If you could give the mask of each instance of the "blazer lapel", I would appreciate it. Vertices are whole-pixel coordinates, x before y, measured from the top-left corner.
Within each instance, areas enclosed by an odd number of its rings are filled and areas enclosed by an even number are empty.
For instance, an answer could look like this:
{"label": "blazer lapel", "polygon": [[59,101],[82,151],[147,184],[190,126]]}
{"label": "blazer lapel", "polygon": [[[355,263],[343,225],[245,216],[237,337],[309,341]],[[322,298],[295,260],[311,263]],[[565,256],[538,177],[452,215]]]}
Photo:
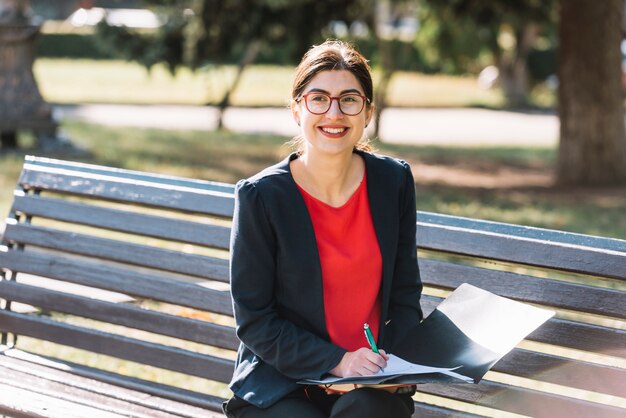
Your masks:
{"label": "blazer lapel", "polygon": [[[322,271],[320,258],[313,226],[305,201],[291,173],[289,163],[298,156],[293,152],[284,162],[283,168],[288,172],[289,179],[287,185],[289,196],[286,200],[291,206],[291,211],[293,215],[293,221],[292,230],[300,231],[299,242],[300,250],[310,255],[306,261],[306,265],[302,265],[302,271],[307,273],[307,293],[302,297],[306,298],[304,305],[312,306],[314,308],[309,311],[309,317],[312,324],[316,329],[317,334],[331,340],[326,325],[324,304]],[[307,303],[312,300],[313,304]]]}
{"label": "blazer lapel", "polygon": [[[389,209],[390,205],[393,205],[397,199],[397,195],[394,194],[385,178],[383,173],[379,172],[378,165],[375,160],[377,157],[367,153],[359,153],[364,158],[366,165],[366,169],[369,201],[372,218],[383,262],[382,272],[381,295],[381,325],[385,322],[388,315],[389,303],[389,298],[393,273],[393,261],[395,257],[395,250],[393,237],[397,229],[397,220]],[[381,326],[378,337],[381,341],[383,338],[383,334],[384,326]]]}

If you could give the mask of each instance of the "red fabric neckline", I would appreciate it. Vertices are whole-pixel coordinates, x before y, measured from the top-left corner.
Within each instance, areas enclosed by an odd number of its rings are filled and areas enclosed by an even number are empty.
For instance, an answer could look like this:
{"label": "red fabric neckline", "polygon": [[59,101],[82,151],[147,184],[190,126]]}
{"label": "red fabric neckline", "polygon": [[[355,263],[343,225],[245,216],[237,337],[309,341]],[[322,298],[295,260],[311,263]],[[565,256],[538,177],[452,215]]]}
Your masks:
{"label": "red fabric neckline", "polygon": [[341,207],[333,207],[312,196],[298,185],[306,204],[314,227],[322,271],[324,294],[324,307],[327,329],[332,342],[350,351],[363,347],[369,347],[363,333],[363,324],[368,322],[374,336],[378,335],[380,324],[380,291],[382,272],[382,258],[371,216],[367,186],[367,180],[365,174],[360,185],[352,196]]}

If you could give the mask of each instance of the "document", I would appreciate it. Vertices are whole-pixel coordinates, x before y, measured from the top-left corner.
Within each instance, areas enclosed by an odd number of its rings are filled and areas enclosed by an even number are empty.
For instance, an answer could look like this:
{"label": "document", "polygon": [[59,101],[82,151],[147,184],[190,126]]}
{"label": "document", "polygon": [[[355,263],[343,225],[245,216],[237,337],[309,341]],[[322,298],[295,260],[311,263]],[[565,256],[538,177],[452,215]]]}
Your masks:
{"label": "document", "polygon": [[529,334],[554,315],[553,311],[540,308],[499,296],[464,282],[452,293],[423,321],[409,329],[399,343],[389,349],[390,358],[387,367],[374,375],[338,378],[330,375],[320,380],[303,380],[297,383],[308,384],[323,384],[327,385],[339,383],[378,384],[430,383],[434,382],[451,383],[473,382],[478,383],[490,368]]}
{"label": "document", "polygon": [[368,384],[397,383],[396,378],[410,375],[414,379],[419,380],[419,375],[424,375],[423,377],[429,381],[433,381],[433,376],[428,375],[440,374],[459,381],[459,383],[464,382],[472,382],[472,379],[454,372],[454,368],[447,368],[433,367],[411,363],[396,356],[391,353],[386,367],[375,374],[369,376],[347,377],[342,378],[340,377],[330,376],[321,380],[305,380],[297,383],[325,385],[335,384],[350,383]]}

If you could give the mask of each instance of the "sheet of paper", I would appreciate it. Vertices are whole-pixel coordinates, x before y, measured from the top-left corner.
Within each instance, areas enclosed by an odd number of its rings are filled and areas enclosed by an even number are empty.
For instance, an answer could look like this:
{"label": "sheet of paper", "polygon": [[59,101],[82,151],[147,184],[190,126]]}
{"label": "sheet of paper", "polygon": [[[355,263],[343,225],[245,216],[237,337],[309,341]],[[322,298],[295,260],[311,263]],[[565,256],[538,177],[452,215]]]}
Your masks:
{"label": "sheet of paper", "polygon": [[386,367],[375,374],[364,376],[344,377],[344,378],[332,376],[321,380],[306,380],[306,382],[313,384],[325,384],[342,383],[348,380],[354,382],[361,381],[367,381],[378,378],[393,377],[402,375],[421,374],[440,373],[472,383],[472,379],[461,375],[453,371],[457,367],[449,368],[443,368],[433,367],[411,363],[400,358],[390,353]]}
{"label": "sheet of paper", "polygon": [[474,381],[472,379],[454,372],[459,366],[450,368],[441,368],[411,363],[390,353],[386,367],[373,376],[392,376],[406,374],[416,374],[439,373],[445,374],[454,377],[470,382]]}
{"label": "sheet of paper", "polygon": [[553,311],[537,308],[527,304],[504,298],[468,284],[462,284],[447,298],[436,309],[444,313],[465,335],[477,343],[490,350],[501,355],[508,353],[526,336],[549,318],[554,315]]}

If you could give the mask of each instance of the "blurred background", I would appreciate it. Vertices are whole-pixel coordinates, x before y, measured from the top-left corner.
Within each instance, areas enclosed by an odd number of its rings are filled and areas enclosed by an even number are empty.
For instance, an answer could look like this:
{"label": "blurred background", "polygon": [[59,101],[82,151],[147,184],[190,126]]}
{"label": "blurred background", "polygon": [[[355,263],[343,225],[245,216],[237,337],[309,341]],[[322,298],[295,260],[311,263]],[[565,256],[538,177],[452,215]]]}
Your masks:
{"label": "blurred background", "polygon": [[368,134],[380,152],[406,159],[413,167],[417,190],[417,209],[620,238],[626,238],[626,140],[624,132],[624,103],[626,58],[624,0],[446,0],[178,0],[0,0],[0,213],[7,213],[24,155],[31,154],[233,183],[284,157],[290,151],[284,144],[298,131],[288,110],[292,72],[305,50],[331,37],[352,42],[371,62],[375,78],[377,116]]}
{"label": "blurred background", "polygon": [[[288,108],[293,70],[304,52],[312,45],[333,37],[351,42],[370,60],[374,73],[377,116],[367,133],[378,151],[407,160],[413,169],[419,210],[626,239],[625,33],[624,0],[83,0],[0,0],[0,220],[9,213],[13,192],[26,154],[232,183],[278,161],[290,152],[286,142],[298,131]],[[225,385],[48,343],[20,337],[23,349],[109,370],[225,397],[231,394]],[[206,313],[163,304],[154,306],[138,300],[145,306],[204,320]],[[61,320],[80,325],[86,319],[60,314]],[[591,401],[606,402],[600,395],[590,394]],[[196,343],[187,349],[205,350]]]}

